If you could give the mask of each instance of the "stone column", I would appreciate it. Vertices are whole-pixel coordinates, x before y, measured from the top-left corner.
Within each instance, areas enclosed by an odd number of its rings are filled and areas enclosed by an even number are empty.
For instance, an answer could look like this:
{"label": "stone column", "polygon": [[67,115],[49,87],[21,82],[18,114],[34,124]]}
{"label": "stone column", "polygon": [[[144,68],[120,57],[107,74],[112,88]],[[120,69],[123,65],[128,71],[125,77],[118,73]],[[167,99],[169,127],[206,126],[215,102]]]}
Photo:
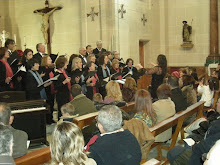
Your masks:
{"label": "stone column", "polygon": [[218,41],[218,0],[210,0],[210,55],[208,56],[219,56]]}
{"label": "stone column", "polygon": [[214,63],[220,62],[219,50],[218,45],[218,0],[210,0],[210,53],[206,60],[206,64],[204,65],[208,66],[211,62],[212,63],[216,62]]}

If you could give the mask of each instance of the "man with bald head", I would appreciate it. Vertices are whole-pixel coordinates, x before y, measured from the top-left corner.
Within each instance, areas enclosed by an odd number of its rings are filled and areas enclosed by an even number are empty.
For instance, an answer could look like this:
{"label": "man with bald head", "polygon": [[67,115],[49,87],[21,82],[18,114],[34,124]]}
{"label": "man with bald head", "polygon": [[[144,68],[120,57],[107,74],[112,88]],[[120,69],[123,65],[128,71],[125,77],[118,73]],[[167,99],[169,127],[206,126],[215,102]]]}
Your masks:
{"label": "man with bald head", "polygon": [[13,153],[12,157],[15,158],[17,158],[26,154],[27,152],[27,144],[28,136],[26,132],[19,130],[14,129],[11,125],[13,123],[14,117],[15,116],[11,116],[11,110],[8,104],[0,102],[0,123],[1,123],[8,126],[11,131],[13,135]]}

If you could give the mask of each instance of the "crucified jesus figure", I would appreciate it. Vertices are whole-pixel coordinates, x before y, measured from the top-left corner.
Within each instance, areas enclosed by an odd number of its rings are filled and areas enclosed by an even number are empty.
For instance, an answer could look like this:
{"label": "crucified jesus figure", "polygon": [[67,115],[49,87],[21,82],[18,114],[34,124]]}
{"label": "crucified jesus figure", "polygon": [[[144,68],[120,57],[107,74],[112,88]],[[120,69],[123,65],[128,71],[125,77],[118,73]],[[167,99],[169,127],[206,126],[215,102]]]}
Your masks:
{"label": "crucified jesus figure", "polygon": [[36,10],[33,12],[38,14],[41,15],[42,15],[42,23],[41,30],[43,34],[45,42],[45,44],[48,44],[48,38],[49,22],[49,18],[50,16],[54,11],[62,9],[62,7],[57,7],[49,8],[49,4],[47,0],[46,0],[45,5],[46,7],[42,9]]}

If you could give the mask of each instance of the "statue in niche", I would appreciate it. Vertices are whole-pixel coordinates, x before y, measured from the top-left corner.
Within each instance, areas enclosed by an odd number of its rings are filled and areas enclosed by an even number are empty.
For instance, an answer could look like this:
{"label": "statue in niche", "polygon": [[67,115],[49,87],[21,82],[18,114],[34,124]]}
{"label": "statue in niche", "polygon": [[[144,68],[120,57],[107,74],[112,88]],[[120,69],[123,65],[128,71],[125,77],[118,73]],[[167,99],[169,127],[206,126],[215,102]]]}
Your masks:
{"label": "statue in niche", "polygon": [[183,33],[182,31],[183,42],[191,42],[190,39],[190,37],[192,33],[192,26],[190,26],[186,23],[188,22],[186,21],[181,22],[183,23]]}
{"label": "statue in niche", "polygon": [[46,7],[42,9],[36,10],[33,12],[36,13],[42,16],[42,23],[41,30],[43,34],[45,42],[45,44],[48,44],[48,38],[49,22],[49,18],[50,16],[54,11],[62,9],[62,7],[57,7],[49,8],[49,4],[48,0],[46,0],[45,3],[45,5]]}
{"label": "statue in niche", "polygon": [[[195,45],[193,44],[192,43],[191,38],[192,30],[192,26],[188,25],[187,22],[188,21],[182,21],[183,25],[182,35],[183,41],[183,45],[182,43],[181,47],[186,48],[191,48]],[[193,20],[192,21],[193,23]]]}

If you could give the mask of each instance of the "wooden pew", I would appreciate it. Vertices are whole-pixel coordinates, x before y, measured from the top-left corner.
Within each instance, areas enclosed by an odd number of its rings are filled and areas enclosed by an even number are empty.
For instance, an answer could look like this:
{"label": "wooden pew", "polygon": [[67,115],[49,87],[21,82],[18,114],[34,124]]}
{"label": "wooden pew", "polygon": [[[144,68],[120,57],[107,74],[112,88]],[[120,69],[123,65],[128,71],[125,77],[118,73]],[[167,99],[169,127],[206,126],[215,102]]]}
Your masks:
{"label": "wooden pew", "polygon": [[127,102],[125,106],[119,108],[121,109],[128,113],[129,112],[133,110],[134,110],[135,103],[133,102],[129,102],[128,104]]}
{"label": "wooden pew", "polygon": [[93,121],[98,114],[98,112],[94,112],[92,113],[91,113],[84,115],[74,118],[73,123],[74,123],[81,129],[82,129],[87,126],[91,125]]}
{"label": "wooden pew", "polygon": [[25,155],[19,158],[14,159],[16,165],[39,165],[49,162],[51,160],[50,147],[45,147],[47,148],[44,148],[28,153]]}
{"label": "wooden pew", "polygon": [[156,136],[170,128],[171,128],[176,125],[177,125],[176,129],[171,138],[171,142],[170,146],[163,146],[163,143],[154,143],[151,148],[156,147],[157,147],[158,156],[157,159],[160,160],[164,160],[166,161],[165,164],[168,162],[167,159],[162,157],[162,149],[166,150],[170,150],[171,149],[175,146],[178,136],[179,133],[182,127],[184,121],[194,114],[197,113],[197,115],[196,119],[197,119],[203,116],[203,107],[205,102],[203,101],[195,103],[191,106],[190,106],[185,110],[177,113],[173,116],[166,119],[160,122],[154,126],[152,127],[150,127],[150,131],[152,132],[154,136]]}

